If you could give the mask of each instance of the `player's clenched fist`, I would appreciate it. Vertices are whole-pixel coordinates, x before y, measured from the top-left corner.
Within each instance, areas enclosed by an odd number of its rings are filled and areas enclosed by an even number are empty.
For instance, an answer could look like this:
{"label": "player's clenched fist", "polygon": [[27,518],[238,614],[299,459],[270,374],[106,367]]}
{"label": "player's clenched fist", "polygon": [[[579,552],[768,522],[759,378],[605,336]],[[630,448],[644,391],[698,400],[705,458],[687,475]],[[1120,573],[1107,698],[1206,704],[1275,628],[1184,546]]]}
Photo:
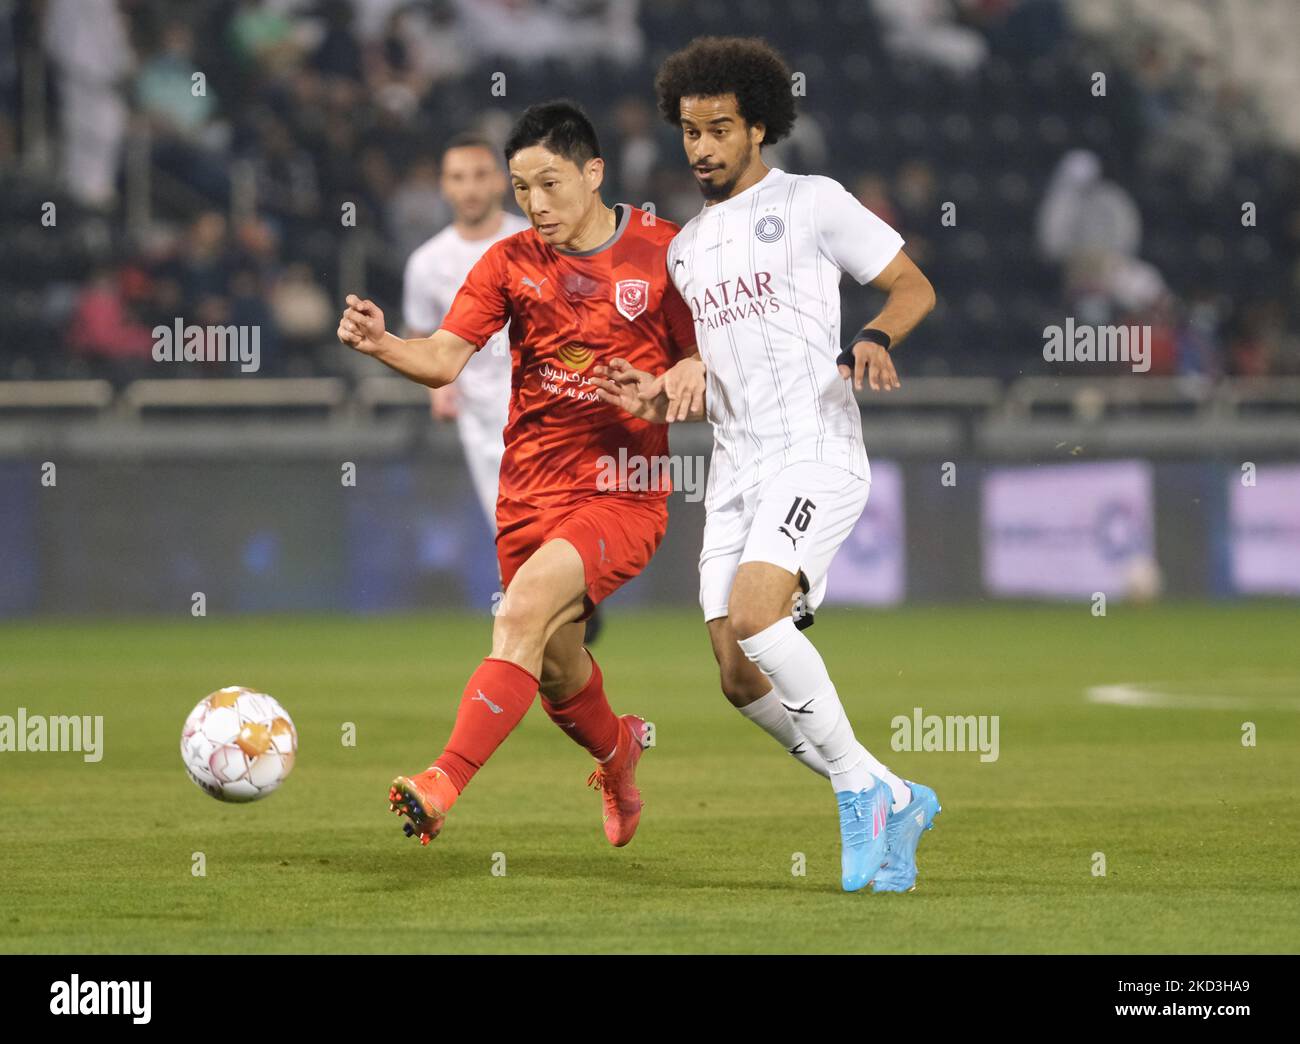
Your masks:
{"label": "player's clenched fist", "polygon": [[365,354],[374,354],[379,351],[386,332],[383,313],[372,301],[358,298],[355,294],[346,296],[347,307],[340,321],[337,334],[342,343]]}

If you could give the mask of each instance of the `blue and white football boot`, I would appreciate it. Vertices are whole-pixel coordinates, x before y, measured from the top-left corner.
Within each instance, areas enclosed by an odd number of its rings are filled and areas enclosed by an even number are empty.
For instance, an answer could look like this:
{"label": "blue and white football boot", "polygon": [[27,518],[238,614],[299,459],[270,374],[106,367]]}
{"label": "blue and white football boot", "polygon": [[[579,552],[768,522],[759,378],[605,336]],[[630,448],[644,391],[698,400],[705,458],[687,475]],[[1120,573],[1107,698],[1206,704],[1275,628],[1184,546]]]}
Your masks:
{"label": "blue and white football boot", "polygon": [[888,840],[887,823],[892,800],[891,790],[884,781],[876,780],[872,786],[859,792],[841,791],[836,793],[840,822],[842,853],[842,887],[845,892],[858,892],[865,888],[878,873],[888,854]]}
{"label": "blue and white football boot", "polygon": [[937,796],[931,788],[905,780],[911,789],[912,801],[896,813],[890,812],[887,823],[888,853],[883,866],[873,881],[873,892],[907,892],[914,889],[917,876],[916,851],[923,832],[933,829],[935,817],[942,811]]}

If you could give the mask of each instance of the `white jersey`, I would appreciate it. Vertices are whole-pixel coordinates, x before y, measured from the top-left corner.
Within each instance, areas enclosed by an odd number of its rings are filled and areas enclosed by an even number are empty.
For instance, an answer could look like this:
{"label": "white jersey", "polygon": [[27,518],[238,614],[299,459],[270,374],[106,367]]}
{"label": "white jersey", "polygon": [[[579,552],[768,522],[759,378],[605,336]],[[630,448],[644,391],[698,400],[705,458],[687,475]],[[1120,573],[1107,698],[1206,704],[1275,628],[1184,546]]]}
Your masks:
{"label": "white jersey", "polygon": [[904,244],[899,234],[850,195],[838,182],[823,176],[791,175],[773,167],[757,184],[726,200],[706,207],[686,224],[670,244],[667,260],[670,275],[693,313],[698,347],[707,369],[707,412],[715,437],[705,508],[714,508],[796,461],[836,464],[862,479],[869,477],[859,411],[850,383],[840,376],[834,360],[841,351],[839,280],[843,271],[865,284],[880,274]]}
{"label": "white jersey", "polygon": [[[454,225],[450,225],[412,252],[406,264],[404,280],[403,315],[407,329],[426,336],[438,329],[471,268],[493,244],[531,226],[525,218],[503,211],[500,229],[492,236],[471,241],[463,238]],[[505,426],[510,396],[511,362],[507,324],[472,356],[455,383],[459,409],[473,414],[481,420],[494,422],[499,418],[498,431]]]}

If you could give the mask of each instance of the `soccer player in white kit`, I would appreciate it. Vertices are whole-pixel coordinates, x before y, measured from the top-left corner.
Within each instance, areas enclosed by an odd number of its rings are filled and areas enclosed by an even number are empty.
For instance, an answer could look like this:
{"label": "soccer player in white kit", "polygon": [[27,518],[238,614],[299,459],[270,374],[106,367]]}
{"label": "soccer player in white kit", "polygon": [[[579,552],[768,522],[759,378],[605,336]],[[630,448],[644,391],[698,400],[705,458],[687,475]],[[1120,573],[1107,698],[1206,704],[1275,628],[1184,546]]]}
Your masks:
{"label": "soccer player in white kit", "polygon": [[[702,398],[714,433],[700,569],[700,597],[727,699],[807,766],[830,779],[839,805],[844,890],[908,891],[915,885],[915,846],[940,809],[932,789],[900,779],[858,742],[822,658],[791,616],[791,603],[801,593],[809,613],[823,598],[830,562],[864,510],[871,479],[853,387],[887,390],[900,386],[889,353],[934,306],[932,285],[903,252],[900,236],[829,177],[790,175],[763,163],[760,148],[787,135],[795,119],[790,72],[776,52],[758,39],[704,38],[666,59],[656,81],[661,114],[682,132],[686,154],[707,203],[669,245],[668,272],[692,310],[701,358],[680,363],[657,380],[615,362],[602,386],[608,398],[649,419],[686,419]],[[888,293],[882,311],[841,351],[838,283],[842,272]]]}
{"label": "soccer player in white kit", "polygon": [[[503,210],[502,200],[509,185],[496,148],[488,139],[467,133],[451,140],[442,156],[440,191],[453,211],[453,222],[413,252],[405,265],[403,315],[407,338],[425,338],[438,329],[471,268],[493,244],[531,226],[524,217]],[[502,432],[507,422],[511,391],[511,360],[507,325],[470,359],[456,384],[431,390],[433,416],[443,420],[455,419],[474,488],[492,530],[495,534],[499,471],[504,449]]]}

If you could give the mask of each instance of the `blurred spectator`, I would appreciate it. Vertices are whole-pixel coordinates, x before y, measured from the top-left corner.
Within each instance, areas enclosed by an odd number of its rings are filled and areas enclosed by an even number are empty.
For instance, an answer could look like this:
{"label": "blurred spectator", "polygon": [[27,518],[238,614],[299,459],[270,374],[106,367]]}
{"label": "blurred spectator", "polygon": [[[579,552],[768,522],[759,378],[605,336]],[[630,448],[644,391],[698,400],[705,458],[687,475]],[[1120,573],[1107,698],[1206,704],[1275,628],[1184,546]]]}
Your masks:
{"label": "blurred spectator", "polygon": [[827,139],[814,113],[804,113],[796,122],[789,135],[776,145],[765,150],[768,164],[793,173],[812,173],[825,169],[829,157]]}
{"label": "blurred spectator", "polygon": [[209,211],[199,215],[192,223],[183,242],[177,270],[182,292],[182,304],[188,309],[200,299],[224,294],[228,277],[228,251],[226,218],[218,211]]}
{"label": "blurred spectator", "polygon": [[917,227],[929,227],[937,220],[939,212],[936,177],[933,169],[926,160],[911,160],[901,166],[895,179],[894,194],[902,219],[902,224]]}
{"label": "blurred spectator", "polygon": [[389,19],[369,84],[380,104],[387,108],[412,109],[434,85],[465,75],[469,71],[476,56],[454,7],[448,0],[439,0],[435,3],[400,6]]}
{"label": "blurred spectator", "polygon": [[410,166],[405,175],[388,196],[386,216],[387,234],[396,255],[405,258],[416,248],[443,228],[451,220],[451,213],[439,190],[438,160],[432,155],[424,155],[416,159]]}
{"label": "blurred spectator", "polygon": [[1069,27],[1063,0],[961,0],[963,10],[968,20],[977,25],[988,38],[994,50],[1020,60],[1037,59],[1054,54],[1058,46],[1068,37]]}
{"label": "blurred spectator", "polygon": [[246,65],[258,64],[273,69],[291,64],[301,51],[300,38],[295,36],[295,24],[282,4],[267,3],[262,0],[239,0],[234,14],[229,23],[228,36],[235,55]]}
{"label": "blurred spectator", "polygon": [[310,66],[323,77],[358,82],[362,79],[362,50],[353,31],[354,12],[350,0],[325,0],[321,7],[324,29],[321,39],[311,53]]}
{"label": "blurred spectator", "polygon": [[390,199],[396,190],[397,180],[391,160],[382,148],[376,145],[369,145],[361,151],[359,166],[359,195],[361,203],[369,213],[377,216],[383,215]]}
{"label": "blurred spectator", "polygon": [[266,108],[256,113],[255,120],[257,129],[256,148],[250,151],[257,205],[269,213],[284,217],[314,218],[319,210],[318,187],[314,157],[294,137],[289,127]]}
{"label": "blurred spectator", "polygon": [[115,273],[106,267],[96,270],[78,294],[68,335],[68,344],[74,352],[83,356],[114,361],[146,361],[151,358],[152,340],[150,329],[130,315]]}
{"label": "blurred spectator", "polygon": [[1141,218],[1132,196],[1115,182],[1103,180],[1100,159],[1088,150],[1074,150],[1062,158],[1051,178],[1038,212],[1037,233],[1040,255],[1064,266],[1066,303],[1090,322],[1108,323],[1117,310],[1139,310],[1152,306],[1164,292],[1164,282],[1153,266],[1136,257],[1142,234]]}
{"label": "blurred spectator", "polygon": [[159,50],[144,60],[135,83],[135,96],[140,111],[152,134],[153,161],[157,168],[170,174],[185,186],[198,189],[214,200],[224,200],[227,188],[224,151],[228,138],[225,127],[214,121],[218,102],[206,78],[194,79],[201,71],[195,65],[193,32],[185,22],[173,21],[164,26]]}
{"label": "blurred spectator", "polygon": [[1141,219],[1132,197],[1120,185],[1102,179],[1101,163],[1095,152],[1076,150],[1064,155],[1052,176],[1039,210],[1038,235],[1040,251],[1046,259],[1067,264],[1072,257],[1081,255],[1134,256],[1141,241]]}
{"label": "blurred spectator", "polygon": [[933,260],[932,236],[940,218],[940,201],[938,197],[937,180],[933,169],[927,161],[918,159],[905,162],[899,169],[895,178],[892,195],[895,205],[891,211],[894,215],[895,227],[905,239],[909,255],[919,266],[929,263]]}
{"label": "blurred spectator", "polygon": [[972,76],[988,57],[988,44],[979,32],[956,23],[954,8],[945,0],[872,0],[873,10],[882,27],[885,44],[898,58],[909,61],[920,61],[961,77]]}
{"label": "blurred spectator", "polygon": [[1218,304],[1210,294],[1202,294],[1189,305],[1185,321],[1176,334],[1176,371],[1178,375],[1214,378],[1221,376],[1221,362],[1223,355],[1220,340],[1220,327],[1222,318]]}
{"label": "blurred spectator", "polygon": [[588,66],[598,56],[625,65],[638,61],[642,54],[644,41],[638,21],[639,0],[455,0],[456,8],[467,30],[466,39],[478,54],[504,56],[526,63],[536,63],[551,59]]}
{"label": "blurred spectator", "polygon": [[650,104],[640,97],[630,96],[620,101],[614,113],[618,144],[617,162],[612,173],[621,188],[621,198],[638,205],[649,199],[651,180],[655,169],[663,160],[654,132],[657,128],[657,116]]}
{"label": "blurred spectator", "polygon": [[60,160],[63,184],[74,200],[90,208],[109,209],[116,197],[116,179],[129,112],[120,90],[134,63],[125,21],[115,0],[49,0],[44,29],[44,44],[56,77],[61,127]]}
{"label": "blurred spectator", "polygon": [[289,266],[271,290],[270,299],[270,310],[278,333],[301,350],[309,350],[313,345],[325,342],[337,326],[338,316],[334,303],[312,276],[310,269],[305,264],[297,263]]}
{"label": "blurred spectator", "polygon": [[1261,377],[1269,374],[1275,361],[1281,350],[1284,333],[1282,308],[1278,302],[1271,300],[1253,301],[1245,307],[1241,316],[1237,333],[1231,344],[1231,367],[1234,375],[1248,377]]}
{"label": "blurred spectator", "polygon": [[252,269],[264,279],[274,278],[279,271],[280,239],[272,223],[261,216],[252,216],[241,219],[236,225],[233,245],[229,258],[228,267],[247,267]]}
{"label": "blurred spectator", "polygon": [[887,180],[881,175],[873,172],[860,175],[852,185],[853,194],[860,203],[881,219],[895,228],[899,228],[902,223],[901,218],[890,198]]}
{"label": "blurred spectator", "polygon": [[197,70],[193,57],[193,33],[188,25],[180,21],[169,23],[163,28],[161,48],[143,63],[135,83],[135,94],[140,110],[152,123],[156,132],[197,143],[202,140],[205,131],[216,110],[216,99],[205,80],[201,81],[201,87],[193,81]]}
{"label": "blurred spectator", "polygon": [[21,102],[19,57],[16,42],[16,15],[15,0],[0,0],[0,170],[6,169],[14,158],[15,130],[13,115],[19,112]]}
{"label": "blurred spectator", "polygon": [[283,366],[278,323],[273,304],[268,302],[268,287],[256,270],[249,268],[238,268],[230,280],[229,314],[230,322],[240,327],[259,330],[260,373],[274,375],[282,371]]}
{"label": "blurred spectator", "polygon": [[[60,206],[58,230],[7,235],[3,283],[19,307],[21,332],[0,353],[7,374],[77,372],[132,323],[229,320],[261,329],[266,373],[346,367],[311,334],[321,302],[358,274],[375,300],[396,303],[406,253],[448,221],[431,156],[453,133],[475,126],[498,142],[525,103],[569,93],[589,108],[610,159],[608,198],[653,203],[666,219],[686,221],[703,205],[673,130],[658,121],[649,87],[658,58],[699,31],[768,35],[810,79],[794,133],[766,156],[790,172],[831,174],[897,229],[940,289],[940,305],[909,347],[911,372],[1017,375],[1025,363],[1004,347],[1032,337],[1065,306],[1084,322],[1137,322],[1153,327],[1153,373],[1300,373],[1300,191],[1296,163],[1269,138],[1259,103],[1203,33],[1190,41],[1119,18],[1109,35],[1086,36],[1076,27],[1085,9],[1053,0],[891,0],[823,5],[811,21],[770,3],[730,5],[600,0],[208,0],[194,5],[154,0],[51,0],[30,7],[0,0],[0,90],[14,118],[0,115],[1,206],[13,221],[53,194],[45,185],[39,92],[24,65],[43,39],[60,135],[59,170],[73,200],[99,210],[92,220]],[[127,206],[115,199],[127,100],[150,133],[152,155],[127,167]],[[876,307],[876,292],[843,282],[846,316]],[[76,316],[78,354],[32,353],[21,346],[62,342]],[[1108,69],[1110,93],[1103,103],[1085,88],[1094,69]],[[1235,211],[1245,199],[1257,206],[1259,226],[1241,227]],[[943,202],[959,203],[959,224],[941,224]],[[1275,50],[1271,83],[1289,82]],[[77,286],[94,271],[93,293],[82,300]],[[22,163],[5,163],[15,143]]]}

